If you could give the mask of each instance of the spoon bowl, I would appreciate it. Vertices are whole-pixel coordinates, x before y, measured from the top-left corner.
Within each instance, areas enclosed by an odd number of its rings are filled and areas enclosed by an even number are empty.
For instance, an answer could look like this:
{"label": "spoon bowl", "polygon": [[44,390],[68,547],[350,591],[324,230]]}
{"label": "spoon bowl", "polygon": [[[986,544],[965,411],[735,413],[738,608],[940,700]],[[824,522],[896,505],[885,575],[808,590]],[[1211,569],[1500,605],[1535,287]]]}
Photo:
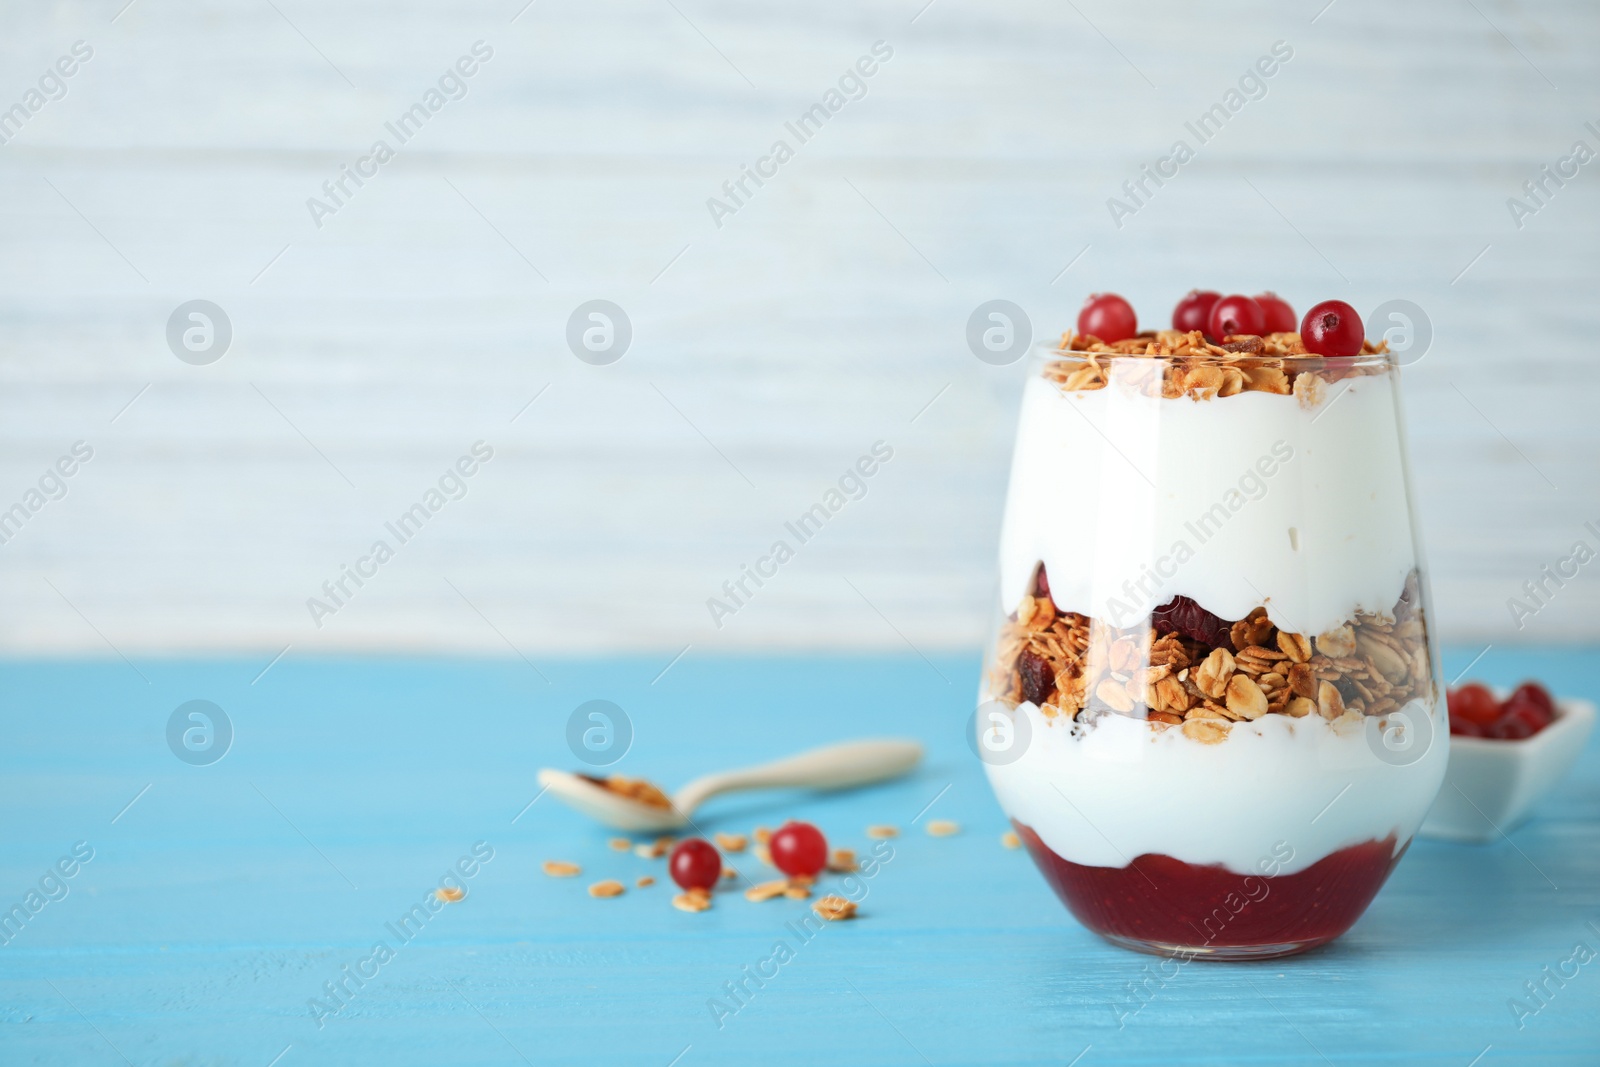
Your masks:
{"label": "spoon bowl", "polygon": [[599,781],[588,776],[555,769],[542,769],[538,775],[538,781],[546,790],[569,806],[608,826],[632,833],[672,831],[687,825],[688,819],[674,807],[664,808],[648,805],[612,791]]}

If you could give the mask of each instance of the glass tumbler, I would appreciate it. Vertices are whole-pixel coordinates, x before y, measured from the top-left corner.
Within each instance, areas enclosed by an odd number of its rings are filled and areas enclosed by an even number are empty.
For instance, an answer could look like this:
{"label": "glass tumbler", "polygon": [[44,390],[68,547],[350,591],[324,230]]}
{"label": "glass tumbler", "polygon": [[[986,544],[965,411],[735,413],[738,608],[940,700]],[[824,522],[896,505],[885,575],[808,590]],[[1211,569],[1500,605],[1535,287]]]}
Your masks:
{"label": "glass tumbler", "polygon": [[999,610],[984,665],[973,739],[997,798],[1046,879],[1080,923],[1120,946],[1182,958],[1261,959],[1303,951],[1339,936],[1360,917],[1406,849],[1443,781],[1448,742],[1422,553],[1412,506],[1396,363],[1381,351],[1343,358],[1267,354],[1258,343],[1253,352],[1184,345],[1189,354],[1125,354],[1040,347],[1030,355],[1002,528]]}

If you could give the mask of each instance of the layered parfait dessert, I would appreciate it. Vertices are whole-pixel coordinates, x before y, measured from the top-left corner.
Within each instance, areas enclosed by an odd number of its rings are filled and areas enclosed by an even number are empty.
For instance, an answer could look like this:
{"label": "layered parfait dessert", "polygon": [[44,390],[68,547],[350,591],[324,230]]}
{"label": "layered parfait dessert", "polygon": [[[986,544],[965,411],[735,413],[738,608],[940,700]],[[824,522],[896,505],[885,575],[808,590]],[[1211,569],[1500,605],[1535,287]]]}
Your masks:
{"label": "layered parfait dessert", "polygon": [[1255,959],[1304,950],[1343,934],[1363,912],[1409,844],[1443,780],[1448,733],[1429,633],[1425,576],[1410,501],[1396,367],[1381,345],[1365,341],[1355,310],[1335,301],[1315,307],[1300,327],[1277,299],[1195,294],[1178,307],[1174,329],[1141,333],[1120,297],[1092,297],[1078,330],[1035,354],[1024,392],[1001,541],[1001,618],[986,662],[976,731],[994,792],[1047,879],[1083,925],[1128,947],[1173,954]]}

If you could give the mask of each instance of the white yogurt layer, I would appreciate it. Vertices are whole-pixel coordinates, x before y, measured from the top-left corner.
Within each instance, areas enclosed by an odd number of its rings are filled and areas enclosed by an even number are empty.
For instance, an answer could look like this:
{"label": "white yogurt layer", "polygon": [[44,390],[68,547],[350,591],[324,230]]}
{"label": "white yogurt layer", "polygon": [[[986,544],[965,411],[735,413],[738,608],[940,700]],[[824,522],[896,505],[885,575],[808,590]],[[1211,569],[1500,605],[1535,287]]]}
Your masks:
{"label": "white yogurt layer", "polygon": [[1357,610],[1391,612],[1416,561],[1396,382],[1388,373],[1344,379],[1328,386],[1319,404],[1308,408],[1295,396],[1253,391],[1203,401],[1150,397],[1119,383],[1089,392],[1066,392],[1037,374],[1025,385],[1001,542],[1002,597],[1007,612],[1029,591],[1035,567],[1043,561],[1057,607],[1120,625],[1132,624],[1178,593],[1224,619],[1238,620],[1263,603],[1277,627],[1314,636],[1350,620]]}
{"label": "white yogurt layer", "polygon": [[[1442,783],[1448,755],[1448,729],[1439,713],[1418,700],[1385,719],[1416,724],[1412,743],[1423,746],[1421,754],[1403,766],[1380,759],[1366,731],[1378,729],[1376,720],[1346,719],[1331,723],[1314,715],[1298,719],[1275,714],[1234,724],[1223,742],[1208,745],[1186,736],[1178,726],[1158,731],[1145,721],[1109,714],[1087,728],[1062,719],[1046,720],[1034,703],[1020,704],[1015,714],[1026,717],[1029,739],[1021,757],[1007,765],[987,765],[989,779],[1006,814],[1033,829],[1047,846],[1066,860],[1085,865],[1120,868],[1144,853],[1163,854],[1196,865],[1221,865],[1239,874],[1261,874],[1263,860],[1278,860],[1276,874],[1301,870],[1341,848],[1394,835],[1398,849],[1413,837]],[[1294,854],[1282,863],[1285,843]]]}

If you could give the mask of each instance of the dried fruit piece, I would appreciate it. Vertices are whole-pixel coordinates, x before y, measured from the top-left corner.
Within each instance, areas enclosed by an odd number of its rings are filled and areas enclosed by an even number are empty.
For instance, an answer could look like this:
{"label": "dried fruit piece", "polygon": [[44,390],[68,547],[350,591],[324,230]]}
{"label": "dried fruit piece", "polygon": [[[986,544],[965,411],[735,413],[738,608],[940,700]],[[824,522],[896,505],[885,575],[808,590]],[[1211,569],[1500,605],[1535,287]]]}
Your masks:
{"label": "dried fruit piece", "polygon": [[1298,718],[1305,717],[1317,708],[1313,701],[1302,696],[1295,696],[1290,699],[1285,706],[1284,713],[1289,716]]}
{"label": "dried fruit piece", "polygon": [[612,880],[605,880],[591,884],[588,888],[589,896],[597,898],[610,898],[620,896],[625,892],[625,888],[620,881]]}
{"label": "dried fruit piece", "polygon": [[1177,633],[1211,646],[1227,645],[1229,638],[1229,623],[1204,609],[1193,599],[1180,595],[1155,610],[1151,617],[1152,626],[1160,633]]}
{"label": "dried fruit piece", "polygon": [[1024,649],[1018,657],[1017,666],[1021,679],[1023,699],[1038,705],[1044,704],[1054,690],[1055,671],[1047,660],[1030,649]]}
{"label": "dried fruit piece", "polygon": [[552,877],[573,877],[581,873],[581,867],[577,864],[565,861],[547,860],[542,865],[543,870],[546,875]]}
{"label": "dried fruit piece", "polygon": [[812,906],[812,910],[823,919],[830,921],[846,920],[855,917],[857,910],[857,905],[841,896],[835,895],[828,895],[817,900]]}

